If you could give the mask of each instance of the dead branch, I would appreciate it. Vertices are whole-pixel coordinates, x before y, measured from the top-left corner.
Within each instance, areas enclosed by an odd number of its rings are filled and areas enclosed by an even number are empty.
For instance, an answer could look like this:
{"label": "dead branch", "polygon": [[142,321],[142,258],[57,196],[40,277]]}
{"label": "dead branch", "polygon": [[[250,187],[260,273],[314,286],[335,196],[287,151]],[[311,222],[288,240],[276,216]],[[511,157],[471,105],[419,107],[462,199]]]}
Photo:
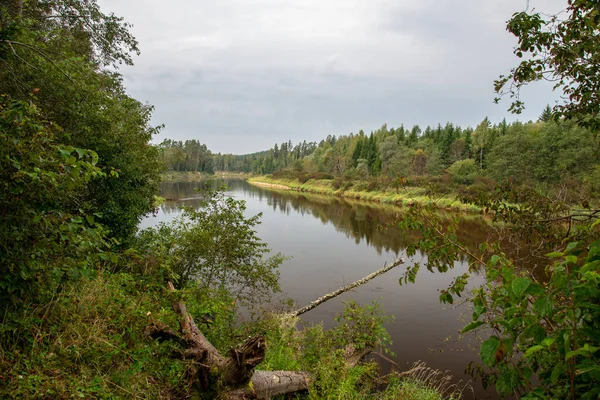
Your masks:
{"label": "dead branch", "polygon": [[404,263],[404,259],[397,259],[394,263],[387,265],[363,278],[352,283],[348,285],[344,286],[333,292],[327,294],[315,300],[309,304],[289,314],[290,315],[296,317],[301,315],[313,309],[324,302],[329,300],[366,283],[376,277],[385,273],[399,265]]}
{"label": "dead branch", "polygon": [[[189,371],[195,383],[205,390],[217,390],[221,398],[233,400],[250,399],[264,399],[283,394],[308,390],[311,377],[309,373],[302,371],[268,371],[254,370],[265,358],[265,339],[261,336],[252,337],[236,348],[230,351],[229,357],[225,357],[213,346],[199,329],[184,303],[176,301],[171,305],[179,317],[181,335],[166,325],[153,320],[144,333],[155,340],[174,340],[182,346],[183,350],[175,352],[178,358],[194,361]],[[400,259],[363,278],[324,296],[292,314],[297,316],[313,308],[327,300],[361,285],[405,262]],[[371,352],[372,348],[357,349],[352,343],[345,348],[346,367],[354,367],[367,355]],[[173,284],[168,282],[168,291],[175,291]]]}
{"label": "dead branch", "polygon": [[[144,333],[153,338],[159,340],[173,340],[182,345],[185,349],[177,353],[180,358],[195,361],[190,369],[194,382],[198,383],[205,390],[210,389],[219,391],[221,397],[228,399],[238,399],[269,398],[276,395],[295,392],[308,389],[309,379],[309,374],[305,372],[291,371],[256,371],[255,367],[261,363],[265,356],[265,342],[264,337],[260,336],[250,338],[236,348],[231,350],[229,357],[224,357],[208,340],[202,333],[189,313],[184,303],[177,301],[171,305],[180,318],[180,328],[182,336],[166,325],[153,320]],[[169,291],[175,291],[173,284],[169,281],[168,286]]]}

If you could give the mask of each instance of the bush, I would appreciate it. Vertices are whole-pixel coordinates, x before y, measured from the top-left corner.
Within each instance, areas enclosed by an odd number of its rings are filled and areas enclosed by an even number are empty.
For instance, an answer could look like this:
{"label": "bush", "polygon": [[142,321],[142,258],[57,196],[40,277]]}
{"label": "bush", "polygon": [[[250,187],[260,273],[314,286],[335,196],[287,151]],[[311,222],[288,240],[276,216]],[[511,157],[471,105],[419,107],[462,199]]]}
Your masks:
{"label": "bush", "polygon": [[377,191],[380,187],[379,182],[375,179],[373,179],[368,182],[367,189],[369,191]]}
{"label": "bush", "polygon": [[161,223],[157,228],[151,228],[141,232],[138,245],[147,257],[163,260],[173,274],[173,279],[178,287],[184,287],[188,282],[196,281],[206,289],[226,288],[237,294],[236,300],[257,302],[261,299],[265,299],[274,291],[279,291],[278,268],[285,258],[280,253],[267,258],[266,256],[270,251],[256,234],[255,227],[259,222],[259,215],[248,218],[244,216],[245,202],[225,197],[222,191],[210,192],[204,192],[205,198],[197,211],[187,207],[183,214],[170,224]]}
{"label": "bush", "polygon": [[287,170],[283,170],[281,171],[277,171],[270,175],[274,179],[291,180],[298,179],[302,174],[302,173],[298,171]]}
{"label": "bush", "polygon": [[42,301],[44,296],[52,297],[61,284],[67,280],[91,275],[94,268],[94,259],[108,247],[105,230],[94,221],[97,215],[82,198],[91,181],[105,175],[96,165],[98,158],[95,152],[58,144],[54,135],[62,129],[43,119],[37,107],[30,102],[10,100],[7,96],[0,96],[0,180],[2,184],[0,195],[0,207],[2,214],[0,225],[0,240],[2,247],[0,254],[0,304],[7,304],[11,301],[21,302],[35,298]]}
{"label": "bush", "polygon": [[457,183],[466,184],[470,184],[474,182],[475,178],[479,174],[479,169],[474,160],[472,159],[466,159],[464,160],[457,161],[450,166],[447,170],[448,172],[453,178]]}

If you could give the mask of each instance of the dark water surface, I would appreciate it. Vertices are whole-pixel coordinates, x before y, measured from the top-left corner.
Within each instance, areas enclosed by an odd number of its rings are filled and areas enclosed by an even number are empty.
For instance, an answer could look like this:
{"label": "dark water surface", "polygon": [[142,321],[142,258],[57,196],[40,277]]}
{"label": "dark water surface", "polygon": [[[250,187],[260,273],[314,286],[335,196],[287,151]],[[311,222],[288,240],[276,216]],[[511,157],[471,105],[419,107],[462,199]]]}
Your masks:
{"label": "dark water surface", "polygon": [[[259,237],[274,251],[293,257],[282,265],[280,280],[283,291],[301,307],[320,296],[363,277],[400,257],[406,258],[406,265],[426,260],[426,255],[417,255],[411,259],[404,255],[406,245],[398,228],[380,229],[394,221],[399,209],[372,203],[347,201],[343,199],[287,192],[277,192],[253,186],[241,180],[229,180],[226,194],[236,199],[246,201],[248,217],[262,212],[262,223],[257,229]],[[468,271],[465,263],[458,263],[447,274],[433,273],[424,268],[419,271],[416,283],[400,286],[398,282],[407,266],[400,266],[356,289],[329,301],[302,316],[303,321],[323,322],[326,327],[334,325],[334,316],[343,310],[344,302],[353,299],[364,305],[376,300],[383,304],[386,313],[394,315],[395,320],[386,326],[393,339],[392,351],[397,355],[396,361],[406,370],[416,361],[425,361],[428,366],[449,372],[458,380],[467,381],[471,378],[463,373],[469,361],[479,359],[477,352],[478,338],[468,337],[457,341],[459,331],[470,319],[470,311],[466,305],[443,305],[439,303],[439,289],[447,287],[455,277]],[[162,183],[162,195],[175,200],[167,201],[154,217],[149,217],[141,222],[141,228],[152,226],[161,221],[169,221],[178,215],[180,205],[196,207],[199,203],[194,182]],[[461,222],[459,238],[463,243],[474,245],[486,241],[491,235],[491,228],[482,218],[465,215]],[[465,393],[465,398],[497,398],[493,390],[484,390],[476,381],[473,385],[474,394]],[[483,275],[475,275],[470,282],[472,288],[483,282]],[[387,368],[383,360],[382,368]]]}

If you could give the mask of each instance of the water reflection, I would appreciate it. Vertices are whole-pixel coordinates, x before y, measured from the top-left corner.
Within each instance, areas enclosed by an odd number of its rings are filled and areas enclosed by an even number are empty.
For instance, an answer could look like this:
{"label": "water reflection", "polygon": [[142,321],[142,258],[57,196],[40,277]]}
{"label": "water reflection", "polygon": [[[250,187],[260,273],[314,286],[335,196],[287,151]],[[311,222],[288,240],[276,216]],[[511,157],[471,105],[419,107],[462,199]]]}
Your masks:
{"label": "water reflection", "polygon": [[[394,222],[401,209],[372,203],[288,191],[284,192],[271,191],[237,180],[228,180],[226,195],[246,201],[248,216],[262,213],[261,225],[257,226],[257,233],[273,250],[292,257],[282,265],[280,283],[286,294],[301,306],[324,294],[364,276],[398,257],[418,233],[404,235]],[[422,360],[432,367],[450,371],[458,379],[469,379],[463,371],[469,361],[478,359],[477,351],[465,341],[456,342],[458,332],[466,323],[471,312],[465,307],[440,305],[439,300],[439,288],[445,288],[457,276],[467,272],[468,266],[463,262],[455,263],[454,269],[444,274],[432,273],[423,268],[419,273],[415,284],[400,287],[398,281],[409,264],[426,261],[426,255],[418,254],[412,258],[407,258],[406,264],[356,289],[318,307],[303,316],[304,320],[332,325],[334,316],[344,308],[343,302],[352,299],[365,305],[375,300],[383,302],[385,311],[395,316],[397,322],[386,325],[394,342],[392,349],[403,367],[408,368],[414,361]],[[179,214],[181,206],[199,207],[200,195],[193,190],[198,185],[192,182],[164,183],[161,188],[163,196],[170,199],[160,209],[158,215],[142,221],[141,227],[153,226],[160,221],[169,221]],[[458,239],[471,248],[477,248],[479,244],[494,237],[494,230],[485,220],[477,216],[461,216]],[[479,384],[475,384],[475,398],[497,398],[493,391],[483,390]],[[475,274],[471,280],[470,288],[482,283],[482,276]]]}
{"label": "water reflection", "polygon": [[[418,238],[417,232],[407,235],[396,226],[395,222],[402,210],[398,207],[329,196],[323,196],[292,191],[273,191],[254,186],[240,180],[226,180],[227,194],[246,199],[256,199],[260,202],[265,202],[272,210],[289,216],[291,211],[303,216],[312,216],[325,225],[332,224],[337,232],[359,244],[364,243],[376,249],[378,254],[389,252],[399,255],[412,242]],[[164,197],[172,199],[161,206],[162,212],[168,215],[179,214],[181,205],[196,207],[200,206],[200,195],[194,191],[198,184],[193,182],[170,182],[162,184],[161,190]],[[484,241],[493,239],[494,231],[486,220],[477,216],[464,215],[459,224],[459,241],[470,248],[475,248]],[[240,191],[244,196],[239,196]]]}

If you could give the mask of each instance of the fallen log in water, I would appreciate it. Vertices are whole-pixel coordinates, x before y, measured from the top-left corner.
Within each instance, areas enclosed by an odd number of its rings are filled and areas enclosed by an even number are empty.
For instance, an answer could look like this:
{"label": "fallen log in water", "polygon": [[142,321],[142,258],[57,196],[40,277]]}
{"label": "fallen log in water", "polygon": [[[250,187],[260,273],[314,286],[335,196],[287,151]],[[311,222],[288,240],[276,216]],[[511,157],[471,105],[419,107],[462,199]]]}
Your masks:
{"label": "fallen log in water", "polygon": [[[172,340],[180,344],[184,349],[177,354],[182,358],[194,361],[191,371],[192,379],[205,390],[217,388],[220,398],[235,400],[256,398],[265,399],[278,395],[300,391],[308,389],[311,376],[305,371],[262,371],[254,369],[265,359],[265,337],[259,336],[249,338],[241,345],[230,351],[229,357],[223,356],[208,340],[200,330],[183,302],[173,302],[172,307],[179,317],[181,335],[165,324],[154,322],[146,329],[146,334],[156,340]],[[304,307],[288,315],[294,317],[301,315],[328,300],[361,285],[403,263],[399,258],[393,264],[385,266],[379,270],[353,283],[323,296]],[[348,344],[345,351],[346,366],[351,367],[356,365],[373,349],[369,348],[357,349],[353,344]],[[167,286],[170,291],[176,290],[170,281]]]}
{"label": "fallen log in water", "polygon": [[289,314],[292,316],[299,316],[313,309],[319,305],[329,300],[355,288],[362,285],[376,277],[383,274],[396,267],[404,263],[404,259],[397,259],[395,262],[389,265],[384,265],[384,267],[372,273],[367,276],[348,285],[342,287],[333,292],[327,294],[315,300],[309,304]]}

